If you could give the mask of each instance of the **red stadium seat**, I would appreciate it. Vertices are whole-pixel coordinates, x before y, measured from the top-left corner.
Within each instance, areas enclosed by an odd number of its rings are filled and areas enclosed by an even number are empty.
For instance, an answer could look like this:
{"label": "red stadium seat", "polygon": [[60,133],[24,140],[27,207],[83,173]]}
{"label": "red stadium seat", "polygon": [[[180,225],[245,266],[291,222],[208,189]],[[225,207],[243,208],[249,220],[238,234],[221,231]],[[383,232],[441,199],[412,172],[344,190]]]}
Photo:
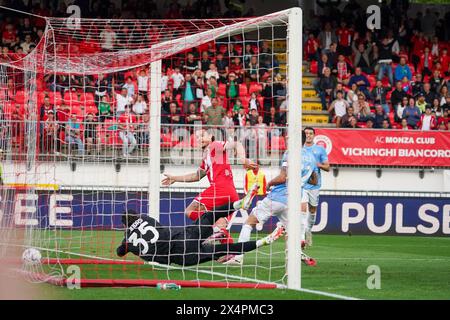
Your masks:
{"label": "red stadium seat", "polygon": [[311,60],[310,71],[312,73],[317,74],[318,72],[318,62],[314,60],[312,62]]}
{"label": "red stadium seat", "polygon": [[217,94],[218,95],[224,97],[226,96],[226,85],[222,83],[220,83],[218,87]]}
{"label": "red stadium seat", "polygon": [[271,141],[271,145],[270,143],[271,150],[280,151],[285,151],[286,149],[286,142],[284,137],[282,136],[272,136]]}
{"label": "red stadium seat", "polygon": [[240,84],[239,87],[239,94],[240,96],[244,96],[248,95],[248,89],[246,85],[247,84]]}
{"label": "red stadium seat", "polygon": [[249,94],[255,93],[253,92],[258,93],[262,91],[262,85],[257,83],[252,83],[251,85],[250,83]]}

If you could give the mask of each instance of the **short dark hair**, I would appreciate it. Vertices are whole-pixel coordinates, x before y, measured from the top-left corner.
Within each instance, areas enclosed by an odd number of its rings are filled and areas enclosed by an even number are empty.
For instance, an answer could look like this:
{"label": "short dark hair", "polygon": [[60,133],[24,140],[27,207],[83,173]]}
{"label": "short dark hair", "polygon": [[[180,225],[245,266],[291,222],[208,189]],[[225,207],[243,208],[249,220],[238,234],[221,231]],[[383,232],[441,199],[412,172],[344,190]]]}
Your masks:
{"label": "short dark hair", "polygon": [[303,129],[303,133],[304,131],[306,134],[306,130],[309,130],[313,132],[314,135],[315,133],[315,129],[313,127],[307,126],[309,127],[306,127]]}
{"label": "short dark hair", "polygon": [[135,222],[140,217],[135,210],[126,208],[122,215],[122,216],[121,220],[124,225],[128,226]]}

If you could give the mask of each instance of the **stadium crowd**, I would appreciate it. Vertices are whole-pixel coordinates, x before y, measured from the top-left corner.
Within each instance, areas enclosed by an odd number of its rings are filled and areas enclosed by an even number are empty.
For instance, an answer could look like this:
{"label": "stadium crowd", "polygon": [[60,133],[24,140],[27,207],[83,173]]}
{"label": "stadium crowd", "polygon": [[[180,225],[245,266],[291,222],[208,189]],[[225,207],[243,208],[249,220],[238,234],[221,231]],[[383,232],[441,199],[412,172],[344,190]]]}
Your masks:
{"label": "stadium crowd", "polygon": [[382,24],[381,31],[374,28],[367,29],[363,9],[354,1],[350,1],[342,11],[337,12],[334,6],[326,7],[326,16],[314,16],[313,21],[306,29],[304,42],[305,56],[310,64],[310,70],[319,77],[314,81],[314,87],[321,101],[323,110],[328,110],[331,121],[335,122],[337,127],[356,128],[391,128],[431,130],[448,130],[450,99],[450,53],[450,11],[444,15],[431,9],[418,13],[414,18],[408,13],[408,1],[391,1],[390,6],[383,4],[381,8]]}
{"label": "stadium crowd", "polygon": [[[385,3],[382,7],[384,28],[367,30],[364,19],[365,11],[351,0],[341,13],[332,5],[324,8],[324,14],[320,16],[311,13],[311,20],[304,30],[304,56],[308,63],[310,72],[317,74],[314,86],[323,108],[329,112],[330,119],[337,127],[358,128],[449,130],[450,88],[449,29],[450,13],[440,18],[439,13],[428,10],[410,19],[406,18],[407,6],[402,2],[392,1],[390,9]],[[163,144],[172,144],[169,127],[201,123],[208,126],[229,128],[245,128],[244,138],[247,142],[258,137],[270,139],[262,144],[266,150],[281,133],[279,127],[286,125],[286,80],[280,71],[282,66],[268,41],[244,41],[238,35],[229,42],[211,42],[163,60],[163,74],[161,84],[161,121],[163,125]],[[49,75],[37,80],[41,147],[42,152],[60,151],[63,144],[75,144],[81,155],[98,143],[122,145],[123,156],[131,154],[137,146],[148,144],[150,78],[148,65],[124,72],[91,76],[63,75]],[[161,16],[155,1],[127,2],[118,10],[110,1],[93,1],[88,11],[92,17],[131,18],[164,18],[169,19],[197,17],[239,17],[252,15],[252,10],[244,13],[243,1],[226,1],[225,12],[220,10],[219,1],[199,1],[182,6],[176,0],[167,2]],[[30,52],[42,36],[46,21],[38,18],[16,18],[4,14],[0,28],[2,32],[2,48],[1,61],[15,60]],[[13,135],[20,144],[20,137],[23,132],[24,104],[23,89],[17,88],[18,78],[9,76],[6,87],[2,91],[2,116],[13,121]],[[101,50],[108,51],[127,44],[125,38],[116,38],[114,30],[105,28],[101,35]],[[52,1],[49,7],[35,4],[31,12],[42,15],[66,15],[63,2]]]}

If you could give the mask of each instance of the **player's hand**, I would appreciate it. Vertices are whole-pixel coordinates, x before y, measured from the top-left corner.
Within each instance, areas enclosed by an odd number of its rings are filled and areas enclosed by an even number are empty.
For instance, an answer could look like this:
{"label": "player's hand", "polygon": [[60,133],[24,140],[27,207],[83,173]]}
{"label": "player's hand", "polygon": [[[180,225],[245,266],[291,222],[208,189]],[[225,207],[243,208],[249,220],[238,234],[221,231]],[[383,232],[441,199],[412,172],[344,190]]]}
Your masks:
{"label": "player's hand", "polygon": [[161,182],[163,186],[169,186],[174,183],[176,182],[176,181],[172,175],[168,174],[164,174],[165,177]]}

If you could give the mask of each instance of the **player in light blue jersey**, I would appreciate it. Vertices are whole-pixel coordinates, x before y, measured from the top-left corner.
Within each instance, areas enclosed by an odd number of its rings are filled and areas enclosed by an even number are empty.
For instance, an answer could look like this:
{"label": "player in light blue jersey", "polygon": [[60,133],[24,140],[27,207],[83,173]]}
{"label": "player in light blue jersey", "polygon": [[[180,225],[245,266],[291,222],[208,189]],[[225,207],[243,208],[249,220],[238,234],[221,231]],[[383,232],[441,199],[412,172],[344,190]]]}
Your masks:
{"label": "player in light blue jersey", "polygon": [[312,153],[316,162],[316,172],[318,179],[318,183],[313,185],[308,183],[304,184],[304,191],[302,194],[302,211],[305,215],[308,211],[308,203],[309,205],[309,213],[306,225],[306,236],[305,234],[306,245],[311,246],[312,244],[312,228],[315,224],[317,208],[319,203],[319,195],[322,184],[321,170],[328,171],[330,170],[330,166],[326,150],[321,146],[314,144],[315,130],[311,127],[307,127],[303,130],[304,132],[305,140],[304,149]]}
{"label": "player in light blue jersey", "polygon": [[[270,193],[262,200],[258,202],[251,212],[246,221],[242,227],[238,241],[241,242],[249,241],[254,227],[258,224],[262,225],[272,216],[276,216],[283,225],[286,226],[288,222],[287,215],[287,153],[286,151],[282,157],[280,173],[267,184],[267,189],[271,189]],[[301,172],[302,182],[302,191],[304,185],[308,183],[312,184],[317,182],[316,171],[316,162],[314,156],[308,151],[302,148],[302,168]],[[242,264],[243,260],[243,255],[238,255],[231,258],[226,264]],[[312,259],[305,256],[307,258],[302,260],[307,264],[314,265],[315,261],[311,264]]]}

